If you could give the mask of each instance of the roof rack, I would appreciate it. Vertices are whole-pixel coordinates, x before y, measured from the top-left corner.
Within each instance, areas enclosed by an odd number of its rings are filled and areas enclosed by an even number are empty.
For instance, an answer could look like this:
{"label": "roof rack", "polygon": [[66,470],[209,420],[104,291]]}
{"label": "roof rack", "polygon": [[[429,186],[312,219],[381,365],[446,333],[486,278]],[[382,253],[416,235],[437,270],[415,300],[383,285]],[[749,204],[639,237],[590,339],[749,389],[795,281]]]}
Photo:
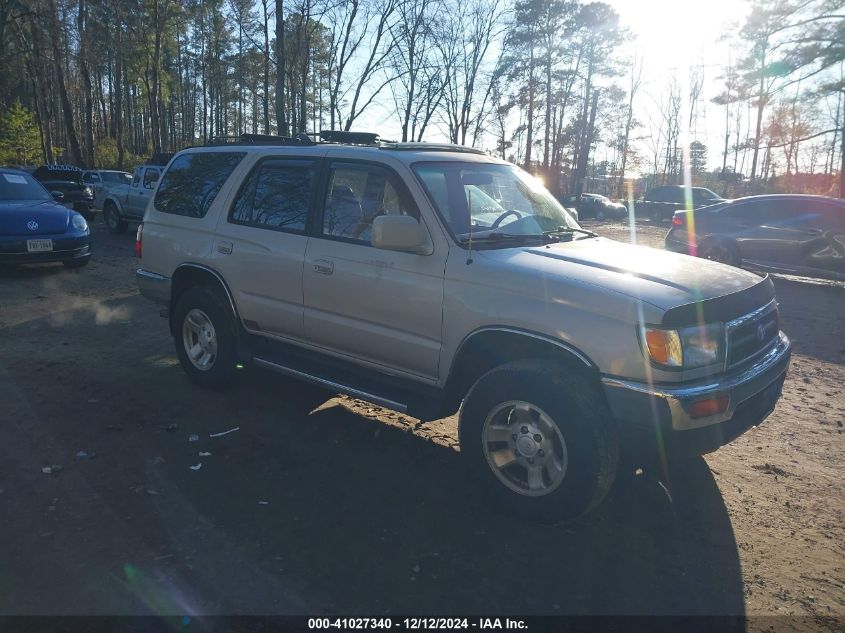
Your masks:
{"label": "roof rack", "polygon": [[445,143],[413,142],[399,142],[385,141],[380,144],[380,149],[399,151],[445,151],[486,155],[485,151],[479,149],[457,144]]}
{"label": "roof rack", "polygon": [[232,145],[230,144],[245,145],[269,145],[292,146],[308,146],[316,144],[308,135],[303,133],[293,137],[289,137],[265,134],[242,134],[238,136],[223,136],[213,137],[206,142],[205,146]]}

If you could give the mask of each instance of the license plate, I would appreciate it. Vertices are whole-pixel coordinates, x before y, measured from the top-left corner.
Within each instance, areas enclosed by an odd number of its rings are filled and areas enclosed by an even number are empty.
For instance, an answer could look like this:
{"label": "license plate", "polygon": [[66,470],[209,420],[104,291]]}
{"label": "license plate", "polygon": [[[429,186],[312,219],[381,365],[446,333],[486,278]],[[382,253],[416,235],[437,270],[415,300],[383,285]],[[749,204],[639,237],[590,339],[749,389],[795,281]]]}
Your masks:
{"label": "license plate", "polygon": [[51,239],[35,239],[31,240],[27,240],[27,252],[48,252],[53,250],[53,244]]}

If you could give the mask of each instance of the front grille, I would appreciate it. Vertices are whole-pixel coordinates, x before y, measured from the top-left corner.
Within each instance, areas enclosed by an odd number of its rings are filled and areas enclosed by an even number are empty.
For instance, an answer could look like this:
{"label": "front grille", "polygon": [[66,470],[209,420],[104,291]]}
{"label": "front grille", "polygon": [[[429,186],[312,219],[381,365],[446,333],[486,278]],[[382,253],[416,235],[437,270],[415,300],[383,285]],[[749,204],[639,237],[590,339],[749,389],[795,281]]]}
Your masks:
{"label": "front grille", "polygon": [[771,309],[759,315],[749,319],[745,318],[738,319],[738,324],[734,326],[728,325],[728,334],[727,363],[728,367],[732,367],[755,358],[771,347],[778,338],[779,326],[777,309],[773,305]]}

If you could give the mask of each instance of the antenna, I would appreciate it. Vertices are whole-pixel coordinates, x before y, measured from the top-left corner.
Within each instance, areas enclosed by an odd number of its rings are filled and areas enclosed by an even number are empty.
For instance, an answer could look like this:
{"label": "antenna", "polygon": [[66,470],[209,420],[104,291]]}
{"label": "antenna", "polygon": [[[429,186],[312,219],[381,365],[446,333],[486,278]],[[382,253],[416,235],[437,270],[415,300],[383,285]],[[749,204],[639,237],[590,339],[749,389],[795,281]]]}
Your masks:
{"label": "antenna", "polygon": [[468,245],[468,254],[466,264],[469,265],[473,263],[472,254],[472,217],[471,194],[471,189],[467,189],[468,209],[469,222]]}

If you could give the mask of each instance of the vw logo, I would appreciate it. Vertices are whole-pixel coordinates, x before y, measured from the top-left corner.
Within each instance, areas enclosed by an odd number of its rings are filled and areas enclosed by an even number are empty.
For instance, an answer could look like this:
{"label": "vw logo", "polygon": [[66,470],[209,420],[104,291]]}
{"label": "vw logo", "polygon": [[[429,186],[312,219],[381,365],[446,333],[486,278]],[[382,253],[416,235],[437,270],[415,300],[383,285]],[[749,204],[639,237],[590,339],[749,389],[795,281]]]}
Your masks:
{"label": "vw logo", "polygon": [[763,324],[759,324],[757,328],[757,330],[756,335],[759,342],[763,342],[765,338],[766,334],[766,328]]}
{"label": "vw logo", "polygon": [[34,220],[29,220],[26,225],[29,230],[31,231],[35,231],[39,228],[39,224]]}

